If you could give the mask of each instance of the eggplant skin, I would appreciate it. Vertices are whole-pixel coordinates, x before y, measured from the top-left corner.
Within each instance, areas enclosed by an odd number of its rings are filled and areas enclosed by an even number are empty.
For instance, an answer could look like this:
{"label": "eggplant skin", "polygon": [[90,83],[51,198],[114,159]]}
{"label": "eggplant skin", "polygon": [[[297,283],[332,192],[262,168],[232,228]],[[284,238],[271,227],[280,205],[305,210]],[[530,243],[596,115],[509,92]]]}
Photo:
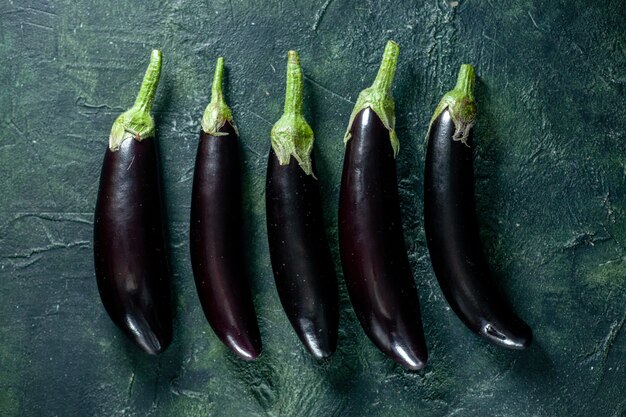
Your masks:
{"label": "eggplant skin", "polygon": [[172,324],[171,291],[161,208],[161,198],[157,152],[154,137],[141,141],[126,139],[116,152],[107,148],[102,168],[94,222],[94,255],[97,284],[104,307],[115,324],[120,328],[138,345],[149,354],[162,353],[172,340]]}
{"label": "eggplant skin", "polygon": [[410,370],[422,370],[427,360],[427,350],[423,332],[418,295],[411,271],[406,251],[400,214],[396,167],[389,132],[375,112],[367,108],[357,114],[352,125],[351,137],[346,146],[340,194],[339,217],[339,237],[342,265],[349,295],[358,319],[367,335],[378,348],[395,361]]}
{"label": "eggplant skin", "polygon": [[453,140],[455,127],[449,112],[445,110],[433,122],[430,129],[425,167],[424,214],[427,242],[434,271],[446,299],[459,318],[473,331],[496,345],[514,349],[524,349],[532,343],[532,332],[530,327],[515,314],[490,277],[489,268],[483,250],[479,234],[474,196],[474,183],[472,145],[473,140],[471,132],[467,144]]}
{"label": "eggplant skin", "polygon": [[223,136],[213,136],[201,131],[196,160],[192,195],[190,229],[190,248],[192,266],[197,290],[205,316],[218,337],[234,353],[244,360],[253,360],[261,354],[261,339],[251,294],[243,273],[242,260],[243,251],[241,227],[242,221],[239,146],[237,135],[231,124],[227,122],[219,131],[228,134]]}
{"label": "eggplant skin", "polygon": [[292,156],[289,165],[281,165],[274,151],[270,150],[266,183],[266,211],[270,256],[279,297],[283,307],[296,333],[311,355],[318,359],[326,359],[336,350],[339,317],[337,281],[332,258],[326,237],[322,214],[320,192],[317,180],[311,175],[307,175]]}

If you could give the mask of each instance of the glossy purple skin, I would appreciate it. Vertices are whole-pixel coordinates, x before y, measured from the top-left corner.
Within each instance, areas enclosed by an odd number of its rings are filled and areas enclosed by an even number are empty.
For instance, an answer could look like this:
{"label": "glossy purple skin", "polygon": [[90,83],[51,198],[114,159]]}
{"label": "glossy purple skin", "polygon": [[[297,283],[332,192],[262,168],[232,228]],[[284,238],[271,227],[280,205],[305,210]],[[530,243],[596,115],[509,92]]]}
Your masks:
{"label": "glossy purple skin", "polygon": [[310,175],[306,175],[295,159],[291,158],[289,165],[281,166],[273,150],[270,150],[266,183],[266,211],[270,256],[279,297],[283,307],[296,333],[310,354],[319,360],[329,357],[336,350],[339,317],[338,308],[338,292],[334,265],[326,237],[322,214],[321,203],[318,181]]}
{"label": "glossy purple skin", "polygon": [[448,302],[459,318],[473,331],[494,344],[513,349],[524,349],[532,343],[532,332],[529,326],[516,315],[491,278],[479,235],[474,196],[474,183],[472,145],[471,134],[467,145],[452,139],[455,128],[447,109],[433,122],[430,132],[425,166],[424,213],[425,228],[431,261],[440,286]]}
{"label": "glossy purple skin", "polygon": [[94,255],[97,283],[104,307],[115,324],[120,328],[139,346],[149,354],[158,354],[167,348],[172,338],[171,290],[161,210],[161,196],[156,146],[154,137],[140,141],[132,139],[125,140],[116,152],[107,148],[102,168],[94,222]]}
{"label": "glossy purple skin", "polygon": [[192,266],[198,295],[207,320],[220,340],[235,354],[245,360],[253,360],[261,354],[261,339],[251,293],[243,271],[244,254],[241,229],[242,219],[239,147],[237,134],[230,124],[226,123],[219,131],[229,135],[221,136],[211,136],[201,131],[196,159],[192,194],[190,228],[190,249]]}
{"label": "glossy purple skin", "polygon": [[347,287],[354,310],[366,334],[379,349],[395,361],[410,370],[422,370],[427,360],[427,350],[422,327],[418,293],[411,272],[404,241],[400,212],[395,161],[388,131],[380,119],[369,107],[357,114],[352,126],[351,137],[346,146],[340,194],[339,219],[339,239],[341,258]]}

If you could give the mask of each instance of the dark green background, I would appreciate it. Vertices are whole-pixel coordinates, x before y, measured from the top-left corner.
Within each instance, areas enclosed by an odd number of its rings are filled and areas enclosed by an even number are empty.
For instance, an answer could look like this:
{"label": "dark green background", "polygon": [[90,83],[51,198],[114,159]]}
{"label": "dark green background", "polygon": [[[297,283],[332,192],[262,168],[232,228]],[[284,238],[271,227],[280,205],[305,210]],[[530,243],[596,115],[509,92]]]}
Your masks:
{"label": "dark green background", "polygon": [[[442,0],[392,2],[331,0],[266,2],[245,0],[199,1],[4,0],[0,6],[0,266],[0,416],[410,416],[623,416],[626,405],[626,156],[626,12],[622,1],[466,0],[455,8]],[[343,151],[342,136],[358,92],[372,82],[385,44],[390,37],[402,46],[394,91],[401,148],[397,162],[406,241],[421,300],[430,360],[425,370],[409,374],[377,351],[359,328],[340,275],[341,321],[339,349],[329,362],[319,365],[305,353],[281,309],[271,274],[264,222],[264,179],[270,127],[281,114],[287,49],[298,49],[304,69],[306,115],[316,134],[316,151],[328,230],[338,271],[336,210]],[[166,353],[156,358],[141,354],[112,324],[100,304],[92,263],[92,224],[100,167],[111,125],[117,114],[131,105],[153,47],[164,50],[164,71],[154,111],[161,152],[177,311],[174,342]],[[458,65],[466,61],[475,65],[479,76],[476,93],[480,114],[476,132],[477,197],[484,242],[495,276],[519,313],[534,328],[535,342],[529,350],[517,353],[490,346],[469,332],[447,306],[431,269],[424,236],[422,216],[424,141],[429,118],[441,94],[453,86]],[[264,354],[251,365],[235,359],[217,340],[203,317],[192,280],[187,242],[191,184],[201,114],[207,103],[215,58],[224,55],[228,71],[226,93],[240,130],[243,149],[248,269],[263,336]]]}

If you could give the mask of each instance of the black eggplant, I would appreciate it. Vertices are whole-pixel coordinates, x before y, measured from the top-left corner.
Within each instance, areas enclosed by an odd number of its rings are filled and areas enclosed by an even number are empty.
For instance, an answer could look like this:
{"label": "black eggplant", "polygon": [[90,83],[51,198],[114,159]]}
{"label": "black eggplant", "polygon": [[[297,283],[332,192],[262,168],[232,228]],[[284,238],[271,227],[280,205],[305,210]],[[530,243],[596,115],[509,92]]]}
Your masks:
{"label": "black eggplant", "polygon": [[244,276],[242,263],[244,254],[241,229],[242,222],[239,147],[237,131],[232,119],[232,114],[223,97],[222,88],[224,61],[220,56],[217,61],[212,88],[212,98],[204,113],[196,159],[192,195],[190,229],[190,249],[192,266],[198,295],[206,317],[219,339],[237,355],[245,360],[254,360],[261,353],[261,340],[251,293]]}
{"label": "black eggplant", "polygon": [[118,118],[113,125],[102,168],[94,221],[94,255],[96,276],[102,303],[113,322],[147,353],[158,354],[166,349],[172,338],[172,324],[171,291],[161,208],[161,194],[154,122],[150,114],[160,76],[162,56],[160,51],[154,50],[135,104]]}
{"label": "black eggplant", "polygon": [[516,315],[491,278],[487,261],[482,248],[475,207],[472,144],[472,127],[476,119],[476,107],[473,96],[474,70],[470,65],[462,65],[455,89],[444,95],[433,116],[430,124],[425,168],[424,209],[425,228],[430,256],[434,271],[444,295],[457,316],[474,332],[497,345],[514,349],[522,349],[528,347],[533,339],[530,327]]}
{"label": "black eggplant", "polygon": [[375,81],[371,87],[362,91],[352,114],[345,138],[346,145],[340,193],[339,218],[339,239],[342,264],[349,295],[358,319],[369,338],[380,350],[407,369],[418,370],[423,368],[427,360],[427,351],[422,326],[418,294],[408,260],[403,234],[399,201],[395,160],[399,146],[395,131],[394,101],[390,93],[400,47],[390,40],[386,47],[382,63]]}
{"label": "black eggplant", "polygon": [[296,333],[310,354],[319,360],[329,356],[336,350],[338,325],[338,293],[334,266],[325,233],[318,182],[314,175],[314,164],[311,153],[314,139],[312,130],[302,115],[302,101],[303,77],[297,53],[290,50],[288,56],[286,97],[283,117],[274,125],[271,134],[271,144],[266,181],[266,210],[268,235],[271,261],[278,293],[283,307]]}

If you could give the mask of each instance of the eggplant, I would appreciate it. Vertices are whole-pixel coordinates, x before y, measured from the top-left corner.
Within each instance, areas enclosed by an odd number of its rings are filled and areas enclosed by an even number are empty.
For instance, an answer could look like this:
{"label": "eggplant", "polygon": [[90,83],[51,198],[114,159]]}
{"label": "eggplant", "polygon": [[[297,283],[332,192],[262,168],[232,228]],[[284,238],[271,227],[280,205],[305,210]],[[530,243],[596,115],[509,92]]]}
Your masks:
{"label": "eggplant", "polygon": [[381,66],[373,85],[361,92],[352,114],[344,140],[346,145],[340,192],[339,213],[339,242],[341,259],[349,296],[358,319],[366,334],[379,349],[392,359],[409,370],[419,370],[425,366],[428,354],[423,331],[417,290],[409,264],[404,238],[400,211],[395,158],[399,149],[399,144],[395,131],[394,99],[390,93],[400,47],[390,40],[386,46]]}
{"label": "eggplant", "polygon": [[206,318],[218,337],[231,351],[244,360],[254,360],[261,352],[261,339],[251,293],[244,276],[242,264],[244,254],[241,226],[242,221],[240,160],[237,130],[233,122],[232,114],[223,97],[222,84],[224,61],[220,56],[217,61],[212,88],[212,98],[204,113],[196,159],[192,194],[190,228],[190,255],[197,291]]}
{"label": "eggplant", "polygon": [[267,226],[271,263],[281,304],[296,333],[310,354],[319,360],[329,357],[336,350],[339,317],[338,312],[338,292],[334,265],[326,237],[323,219],[318,181],[314,175],[314,163],[312,153],[314,138],[313,131],[302,116],[302,103],[303,77],[298,55],[295,51],[289,51],[288,56],[286,97],[283,115],[272,129],[266,181],[266,206]]}
{"label": "eggplant", "polygon": [[489,268],[480,240],[474,196],[474,180],[472,148],[473,144],[472,128],[476,119],[476,107],[473,95],[475,72],[471,65],[462,65],[455,88],[443,97],[432,118],[429,130],[424,182],[424,220],[428,247],[433,268],[444,296],[455,313],[469,329],[494,344],[513,349],[524,349],[532,343],[532,332],[529,326],[517,316],[490,276]]}
{"label": "eggplant", "polygon": [[138,96],[134,105],[114,121],[103,163],[94,218],[94,257],[97,282],[102,302],[112,321],[140,347],[149,354],[158,354],[167,348],[172,338],[171,287],[163,226],[161,193],[154,121],[150,113],[160,76],[162,56],[160,51],[154,50]]}

